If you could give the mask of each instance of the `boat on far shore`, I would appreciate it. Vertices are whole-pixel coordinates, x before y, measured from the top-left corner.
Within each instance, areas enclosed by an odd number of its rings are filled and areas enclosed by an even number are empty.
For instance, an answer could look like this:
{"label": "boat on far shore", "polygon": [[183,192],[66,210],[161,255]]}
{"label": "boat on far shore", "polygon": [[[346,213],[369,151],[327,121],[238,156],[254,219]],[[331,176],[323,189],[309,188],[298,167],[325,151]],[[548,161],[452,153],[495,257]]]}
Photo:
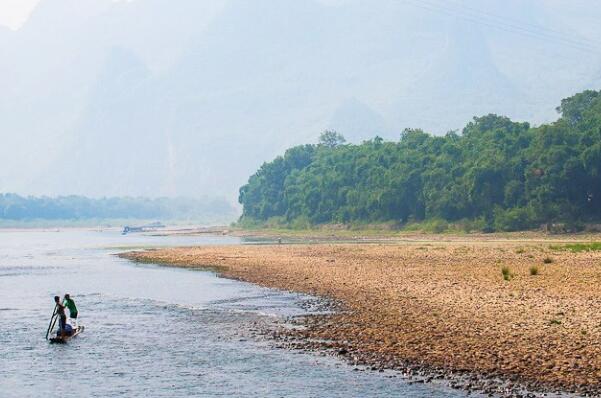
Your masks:
{"label": "boat on far shore", "polygon": [[126,225],[123,229],[121,234],[124,235],[134,232],[148,232],[155,231],[159,229],[165,228],[165,225],[158,221],[152,223],[140,226],[130,226]]}

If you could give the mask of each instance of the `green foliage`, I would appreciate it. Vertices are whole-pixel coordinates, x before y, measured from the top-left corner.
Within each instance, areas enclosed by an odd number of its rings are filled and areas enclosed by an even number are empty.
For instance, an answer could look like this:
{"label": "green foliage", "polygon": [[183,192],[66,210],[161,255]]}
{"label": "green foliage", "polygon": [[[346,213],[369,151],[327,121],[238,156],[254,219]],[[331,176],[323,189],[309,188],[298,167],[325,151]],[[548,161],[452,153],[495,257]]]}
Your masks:
{"label": "green foliage", "polygon": [[561,113],[564,119],[565,119],[572,124],[576,124],[584,120],[585,114],[599,98],[601,94],[601,92],[589,90],[583,92],[561,101],[561,105],[556,110]]}
{"label": "green foliage", "polygon": [[586,251],[597,251],[601,250],[601,242],[592,242],[590,243],[577,243],[573,244],[557,245],[551,246],[551,249],[556,250],[568,250],[576,253]]}
{"label": "green foliage", "polygon": [[513,273],[511,273],[510,268],[506,266],[504,266],[501,268],[501,272],[504,280],[506,281],[510,281],[513,277]]}
{"label": "green foliage", "polygon": [[465,231],[514,231],[537,227],[544,223],[559,223],[570,226],[601,219],[601,92],[587,91],[564,100],[558,109],[561,114],[559,121],[534,128],[527,123],[520,123],[492,114],[475,118],[458,134],[452,131],[444,136],[432,136],[417,128],[403,131],[398,142],[388,142],[378,137],[358,145],[344,145],[344,138],[333,131],[323,132],[318,145],[307,145],[290,148],[283,156],[263,165],[240,190],[240,202],[243,206],[243,218],[266,220],[272,217],[283,217],[289,225],[295,220],[302,220],[301,224],[341,223],[345,224],[393,222],[408,227],[443,232],[452,226],[463,225]]}
{"label": "green foliage", "polygon": [[554,260],[550,257],[548,257],[548,256],[544,258],[543,261],[544,264],[549,264],[553,263]]}
{"label": "green foliage", "polygon": [[498,231],[516,231],[528,229],[530,227],[534,224],[533,220],[535,219],[531,212],[526,208],[522,208],[502,209],[498,207],[494,211],[494,229]]}
{"label": "green foliage", "polygon": [[329,130],[325,130],[319,137],[319,144],[329,148],[333,148],[337,146],[342,145],[346,142],[346,139],[340,134],[334,131]]}
{"label": "green foliage", "polygon": [[466,218],[453,223],[457,228],[466,233],[477,232],[485,230],[487,225],[486,220],[482,217],[479,218],[471,219]]}
{"label": "green foliage", "polygon": [[[312,163],[317,147],[310,145],[305,145],[288,149],[283,157],[279,157],[269,163],[264,163],[258,171],[250,178],[248,183],[240,189],[239,202],[244,204],[243,215],[260,220],[265,220],[274,216],[283,216],[289,207],[297,204],[286,201],[286,196],[293,195],[299,187],[292,183],[285,187],[285,183],[287,179],[294,181],[299,171],[304,169]],[[286,187],[288,191],[285,196]]]}
{"label": "green foliage", "polygon": [[249,230],[264,228],[264,221],[249,217],[243,217],[238,220],[238,221],[231,224],[232,227],[237,227]]}
{"label": "green foliage", "polygon": [[445,220],[439,218],[431,219],[426,221],[409,223],[405,226],[404,231],[415,231],[427,233],[436,233],[440,234],[448,231],[450,227],[449,223]]}
{"label": "green foliage", "polygon": [[529,268],[529,272],[531,276],[535,276],[539,274],[539,270],[538,267],[533,265]]}
{"label": "green foliage", "polygon": [[296,230],[306,230],[311,228],[311,224],[308,218],[304,216],[299,216],[291,221],[288,225],[289,228]]}

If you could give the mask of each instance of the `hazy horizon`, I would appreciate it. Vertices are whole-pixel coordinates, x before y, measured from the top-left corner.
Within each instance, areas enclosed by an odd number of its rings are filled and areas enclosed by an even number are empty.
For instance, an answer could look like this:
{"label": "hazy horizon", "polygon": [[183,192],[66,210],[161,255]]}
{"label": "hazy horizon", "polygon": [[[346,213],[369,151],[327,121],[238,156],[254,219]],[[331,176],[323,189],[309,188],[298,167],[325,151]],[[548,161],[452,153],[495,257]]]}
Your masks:
{"label": "hazy horizon", "polygon": [[403,128],[420,128],[438,135],[465,126],[473,116],[495,113],[536,124],[554,121],[560,100],[584,89],[601,89],[601,10],[594,1],[498,1],[382,0],[374,3],[356,0],[257,1],[221,0],[211,2],[151,0],[116,1],[34,0],[0,3],[0,26],[0,45],[0,111],[3,166],[0,170],[0,192],[40,195],[79,194],[89,196],[224,196],[235,203],[238,189],[263,162],[269,161],[292,145],[315,142],[324,129],[335,129],[354,143],[377,136],[397,140]]}

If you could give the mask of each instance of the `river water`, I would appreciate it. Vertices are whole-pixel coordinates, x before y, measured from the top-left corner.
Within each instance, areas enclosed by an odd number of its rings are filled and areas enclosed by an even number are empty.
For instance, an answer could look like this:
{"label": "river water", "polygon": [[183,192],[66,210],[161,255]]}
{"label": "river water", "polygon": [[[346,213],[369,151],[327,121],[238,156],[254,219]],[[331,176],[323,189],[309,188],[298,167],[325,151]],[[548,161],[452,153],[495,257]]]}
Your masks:
{"label": "river water", "polygon": [[[0,397],[92,396],[157,397],[250,397],[464,397],[464,393],[435,384],[413,384],[387,373],[357,371],[337,359],[273,348],[269,343],[240,337],[239,331],[259,319],[300,314],[302,297],[217,277],[211,272],[187,270],[135,264],[112,254],[139,247],[242,243],[235,237],[156,237],[133,234],[122,236],[116,231],[68,230],[58,231],[0,231]],[[86,326],[85,332],[65,345],[50,345],[44,337],[53,306],[52,296],[70,292],[79,307],[81,324]]]}

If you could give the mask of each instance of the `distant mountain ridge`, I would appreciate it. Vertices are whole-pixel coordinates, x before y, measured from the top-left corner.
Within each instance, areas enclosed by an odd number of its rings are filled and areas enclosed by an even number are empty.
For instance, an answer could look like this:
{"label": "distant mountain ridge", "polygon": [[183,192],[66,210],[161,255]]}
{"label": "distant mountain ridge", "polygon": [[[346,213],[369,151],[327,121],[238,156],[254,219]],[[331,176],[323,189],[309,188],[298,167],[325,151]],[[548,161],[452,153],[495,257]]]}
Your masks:
{"label": "distant mountain ridge", "polygon": [[[323,129],[335,129],[355,143],[379,135],[395,140],[404,127],[420,127],[438,134],[463,126],[473,116],[495,111],[517,120],[553,121],[555,103],[575,91],[600,87],[601,55],[527,35],[527,30],[550,29],[584,41],[601,32],[591,15],[601,13],[597,8],[551,2],[493,1],[427,2],[439,6],[419,7],[410,2],[383,0],[377,4],[356,0],[334,2],[319,1],[239,0],[203,2],[192,0],[136,0],[131,2],[58,0],[42,0],[28,22],[17,32],[0,32],[0,127],[4,141],[0,151],[4,166],[0,171],[0,186],[5,190],[28,193],[104,195],[197,196],[206,193],[225,195],[234,201],[238,188],[259,165],[292,145],[313,141]],[[524,29],[511,32],[470,20],[470,15],[496,15],[508,26],[518,21]],[[576,26],[574,13],[587,14],[587,26]]]}

